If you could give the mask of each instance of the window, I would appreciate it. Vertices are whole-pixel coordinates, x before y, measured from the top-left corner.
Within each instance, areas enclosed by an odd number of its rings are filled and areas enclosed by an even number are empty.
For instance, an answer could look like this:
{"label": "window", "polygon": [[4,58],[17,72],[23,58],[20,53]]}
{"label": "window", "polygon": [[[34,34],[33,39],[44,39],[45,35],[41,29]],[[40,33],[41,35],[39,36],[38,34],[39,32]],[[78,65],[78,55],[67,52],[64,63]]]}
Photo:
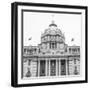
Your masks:
{"label": "window", "polygon": [[78,75],[77,66],[75,66],[74,73],[76,75]]}
{"label": "window", "polygon": [[40,76],[45,76],[45,60],[41,60],[40,63]]}
{"label": "window", "polygon": [[52,49],[56,48],[55,47],[55,44],[53,42],[52,44]]}
{"label": "window", "polygon": [[28,60],[28,64],[30,67],[31,60]]}
{"label": "window", "polygon": [[30,77],[31,75],[30,69],[28,67],[27,70],[26,77]]}
{"label": "window", "polygon": [[39,54],[41,52],[40,48],[39,50]]}
{"label": "window", "polygon": [[78,52],[80,52],[80,48],[78,48]]}
{"label": "window", "polygon": [[50,76],[55,76],[56,74],[56,60],[51,60],[50,63]]}
{"label": "window", "polygon": [[36,48],[34,49],[35,51],[36,53]]}
{"label": "window", "polygon": [[57,43],[55,43],[55,48],[57,48]]}
{"label": "window", "polygon": [[55,43],[50,43],[50,49],[56,49],[57,47],[57,43],[53,42]]}
{"label": "window", "polygon": [[69,48],[69,52],[71,52],[71,48]]}
{"label": "window", "polygon": [[74,64],[76,64],[76,59],[74,59]]}
{"label": "window", "polygon": [[24,49],[24,53],[26,53],[26,49]]}
{"label": "window", "polygon": [[66,47],[65,52],[67,52],[67,48]]}
{"label": "window", "polygon": [[61,61],[61,68],[60,66],[61,70],[61,75],[66,75],[66,62],[63,58]]}

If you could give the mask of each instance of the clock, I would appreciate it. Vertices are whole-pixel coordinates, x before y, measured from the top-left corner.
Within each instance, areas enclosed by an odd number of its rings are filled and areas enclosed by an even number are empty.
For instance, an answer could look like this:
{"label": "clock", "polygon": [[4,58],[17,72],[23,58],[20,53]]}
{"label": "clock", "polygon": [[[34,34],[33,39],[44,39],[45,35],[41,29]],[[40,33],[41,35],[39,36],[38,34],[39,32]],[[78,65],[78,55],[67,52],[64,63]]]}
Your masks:
{"label": "clock", "polygon": [[60,49],[64,49],[64,44],[60,44]]}

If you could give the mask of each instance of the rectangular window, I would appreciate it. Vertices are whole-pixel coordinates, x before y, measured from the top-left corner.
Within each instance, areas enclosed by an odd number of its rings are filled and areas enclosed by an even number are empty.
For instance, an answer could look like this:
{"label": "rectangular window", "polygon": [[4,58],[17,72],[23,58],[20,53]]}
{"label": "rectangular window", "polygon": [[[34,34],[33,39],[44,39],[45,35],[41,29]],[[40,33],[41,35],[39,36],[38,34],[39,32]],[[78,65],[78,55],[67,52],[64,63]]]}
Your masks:
{"label": "rectangular window", "polygon": [[56,48],[55,47],[55,44],[53,42],[52,44],[52,49]]}
{"label": "rectangular window", "polygon": [[28,64],[30,67],[31,60],[28,60]]}
{"label": "rectangular window", "polygon": [[50,43],[50,49],[56,49],[57,47],[57,43],[53,42],[55,43]]}
{"label": "rectangular window", "polygon": [[61,60],[61,75],[66,75],[66,62],[63,58],[63,60]]}
{"label": "rectangular window", "polygon": [[40,76],[45,76],[45,60],[41,60],[40,63]]}
{"label": "rectangular window", "polygon": [[56,74],[56,60],[51,60],[50,63],[50,76],[55,76]]}

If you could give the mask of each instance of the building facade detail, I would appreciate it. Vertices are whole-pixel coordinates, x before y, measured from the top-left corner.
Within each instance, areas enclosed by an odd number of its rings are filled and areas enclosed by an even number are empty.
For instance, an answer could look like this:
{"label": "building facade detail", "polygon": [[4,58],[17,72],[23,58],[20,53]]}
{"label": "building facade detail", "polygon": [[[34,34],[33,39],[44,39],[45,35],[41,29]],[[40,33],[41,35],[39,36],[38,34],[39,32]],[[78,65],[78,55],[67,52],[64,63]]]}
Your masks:
{"label": "building facade detail", "polygon": [[59,76],[74,75],[80,75],[80,46],[74,46],[76,45],[71,46],[68,46],[65,42],[65,37],[61,30],[60,30],[56,24],[52,21],[52,22],[47,29],[46,28],[43,34],[42,32],[41,39],[41,43],[36,46],[24,46],[23,49],[23,60],[22,67],[23,67],[22,71],[22,75],[23,79],[24,77],[28,78],[35,77],[55,76]]}

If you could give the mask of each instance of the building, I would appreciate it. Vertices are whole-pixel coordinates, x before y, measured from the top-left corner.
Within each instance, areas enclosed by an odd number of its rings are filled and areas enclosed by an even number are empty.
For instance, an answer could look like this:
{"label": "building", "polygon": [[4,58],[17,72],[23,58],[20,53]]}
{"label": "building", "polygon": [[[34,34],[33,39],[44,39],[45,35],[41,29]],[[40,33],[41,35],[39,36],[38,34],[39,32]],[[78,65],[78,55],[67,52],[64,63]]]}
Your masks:
{"label": "building", "polygon": [[80,75],[80,46],[74,46],[76,45],[70,46],[68,46],[65,42],[65,37],[64,35],[58,27],[54,22],[53,20],[52,22],[49,26],[44,32],[41,36],[41,43],[36,46],[24,46],[23,53],[23,58],[22,71],[22,75],[23,79],[24,77],[28,78],[35,77],[56,76],[74,75]]}

